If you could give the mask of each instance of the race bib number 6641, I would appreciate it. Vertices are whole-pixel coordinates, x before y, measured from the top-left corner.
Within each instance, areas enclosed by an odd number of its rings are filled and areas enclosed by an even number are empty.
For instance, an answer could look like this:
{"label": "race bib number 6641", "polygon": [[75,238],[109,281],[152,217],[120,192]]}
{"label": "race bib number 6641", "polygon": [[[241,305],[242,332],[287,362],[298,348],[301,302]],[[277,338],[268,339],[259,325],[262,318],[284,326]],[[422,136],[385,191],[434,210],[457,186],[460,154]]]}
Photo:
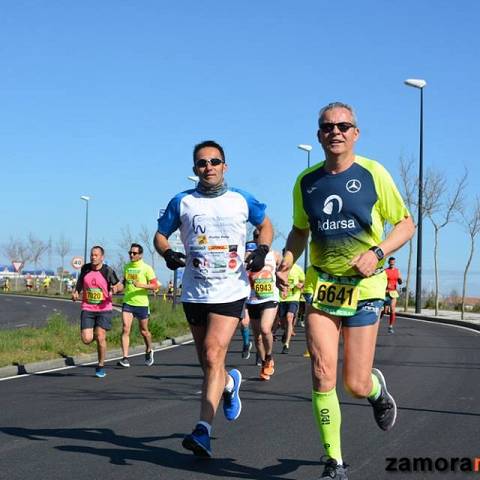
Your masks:
{"label": "race bib number 6641", "polygon": [[341,277],[335,278],[330,277],[327,281],[319,275],[312,303],[313,307],[331,314],[339,316],[351,316],[355,314],[357,309],[359,290],[356,282],[348,282],[342,281]]}

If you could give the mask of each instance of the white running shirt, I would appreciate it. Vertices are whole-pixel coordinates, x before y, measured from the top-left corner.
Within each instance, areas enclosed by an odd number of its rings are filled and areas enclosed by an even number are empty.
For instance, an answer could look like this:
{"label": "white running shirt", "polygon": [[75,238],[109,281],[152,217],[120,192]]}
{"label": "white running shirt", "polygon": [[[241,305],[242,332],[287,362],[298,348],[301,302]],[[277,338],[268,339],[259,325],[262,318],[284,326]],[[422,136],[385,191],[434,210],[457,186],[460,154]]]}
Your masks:
{"label": "white running shirt", "polygon": [[245,253],[246,229],[247,221],[257,226],[264,221],[266,205],[259,202],[250,194],[239,189],[229,188],[225,193],[217,197],[207,197],[195,190],[189,190],[178,194],[169,203],[163,215],[158,219],[158,232],[168,238],[178,227],[186,255],[186,265],[182,281],[182,302],[201,303],[228,303],[248,297],[250,293],[250,284],[243,260]]}

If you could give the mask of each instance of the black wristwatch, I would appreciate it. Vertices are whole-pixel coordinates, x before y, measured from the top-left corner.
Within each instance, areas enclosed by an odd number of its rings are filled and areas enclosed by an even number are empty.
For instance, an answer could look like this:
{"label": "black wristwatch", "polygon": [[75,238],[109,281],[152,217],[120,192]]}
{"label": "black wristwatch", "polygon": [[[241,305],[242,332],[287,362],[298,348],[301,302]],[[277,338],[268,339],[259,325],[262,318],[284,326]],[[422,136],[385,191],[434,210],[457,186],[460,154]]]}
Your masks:
{"label": "black wristwatch", "polygon": [[383,259],[385,255],[382,249],[378,246],[374,246],[368,249],[371,251],[373,251],[379,261]]}

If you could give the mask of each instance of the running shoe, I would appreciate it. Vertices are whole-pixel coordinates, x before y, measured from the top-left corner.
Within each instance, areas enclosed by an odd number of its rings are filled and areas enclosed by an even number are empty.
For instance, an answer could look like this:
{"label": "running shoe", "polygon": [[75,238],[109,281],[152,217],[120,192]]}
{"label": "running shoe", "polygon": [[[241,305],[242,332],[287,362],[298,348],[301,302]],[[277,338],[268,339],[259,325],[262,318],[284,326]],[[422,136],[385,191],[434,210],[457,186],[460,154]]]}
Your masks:
{"label": "running shoe", "polygon": [[95,376],[99,378],[104,378],[106,375],[106,371],[105,373],[104,367],[97,366],[95,370]]}
{"label": "running shoe", "polygon": [[130,365],[129,361],[127,357],[123,357],[120,361],[117,362],[117,365],[125,368],[129,368],[130,366]]}
{"label": "running shoe", "polygon": [[375,420],[377,424],[382,430],[387,431],[391,429],[395,424],[397,413],[397,407],[393,396],[387,391],[385,379],[381,371],[373,367],[372,372],[379,380],[381,387],[381,394],[377,400],[367,399],[373,408]]}
{"label": "running shoe", "polygon": [[271,377],[274,373],[274,363],[273,359],[271,359],[264,362],[263,363],[260,373],[260,380],[266,381],[270,380]]}
{"label": "running shoe", "polygon": [[282,352],[280,353],[284,354],[288,354],[289,352],[289,345],[285,344],[283,347]]}
{"label": "running shoe", "polygon": [[235,420],[239,417],[241,412],[242,406],[241,400],[239,396],[239,391],[241,384],[242,380],[242,376],[240,371],[236,369],[232,369],[227,373],[232,377],[234,382],[234,386],[232,392],[225,391],[223,394],[223,408],[224,414],[227,420],[231,421]]}
{"label": "running shoe", "polygon": [[303,354],[303,357],[308,358],[310,358],[310,353],[308,349],[307,348]]}
{"label": "running shoe", "polygon": [[257,351],[256,356],[255,365],[258,366],[262,366],[262,360],[260,356]]}
{"label": "running shoe", "polygon": [[145,355],[145,365],[148,366],[152,366],[154,362],[154,353],[152,349],[150,352],[146,352]]}
{"label": "running shoe", "polygon": [[274,366],[275,364],[273,359],[271,358],[268,360],[266,360],[264,365],[265,373],[270,376],[272,376],[274,373]]}
{"label": "running shoe", "polygon": [[250,357],[252,347],[252,343],[251,340],[248,344],[243,346],[242,354],[242,358],[245,359],[249,359]]}
{"label": "running shoe", "polygon": [[304,320],[300,320],[299,322],[299,326],[303,328],[305,327],[305,324]]}
{"label": "running shoe", "polygon": [[203,457],[212,457],[212,454],[210,446],[210,437],[208,433],[207,428],[203,425],[197,424],[195,428],[192,433],[185,436],[182,442],[182,446],[186,449],[192,451],[196,456]]}
{"label": "running shoe", "polygon": [[329,458],[325,461],[321,460],[321,464],[325,465],[323,473],[321,479],[327,478],[325,479],[344,480],[348,480],[346,468],[348,466],[344,463],[343,465],[339,465],[335,459]]}
{"label": "running shoe", "polygon": [[389,326],[388,329],[388,333],[390,334],[394,334],[394,330],[393,326]]}

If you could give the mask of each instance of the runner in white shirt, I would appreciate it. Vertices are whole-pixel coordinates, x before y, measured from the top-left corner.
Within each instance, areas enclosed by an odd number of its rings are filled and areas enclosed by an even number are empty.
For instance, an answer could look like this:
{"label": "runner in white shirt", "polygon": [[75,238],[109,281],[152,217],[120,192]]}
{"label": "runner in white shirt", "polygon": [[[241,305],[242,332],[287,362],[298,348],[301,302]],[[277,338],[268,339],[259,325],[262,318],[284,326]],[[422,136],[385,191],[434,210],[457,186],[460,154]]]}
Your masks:
{"label": "runner in white shirt", "polygon": [[[270,251],[265,258],[265,266],[258,272],[250,272],[249,274],[251,285],[251,294],[247,301],[247,306],[254,334],[256,348],[262,362],[260,373],[260,380],[268,381],[274,373],[274,362],[272,354],[273,348],[273,338],[272,327],[277,313],[279,298],[279,291],[276,285],[276,266],[281,262],[281,256],[278,252]],[[253,233],[254,242],[247,243],[247,259],[248,257],[248,251],[256,251],[259,233],[256,229]]]}
{"label": "runner in white shirt", "polygon": [[[225,369],[225,358],[232,337],[243,314],[246,299],[251,293],[247,270],[258,271],[262,269],[271,244],[273,233],[271,222],[265,214],[266,206],[244,191],[227,187],[223,177],[227,169],[223,148],[215,141],[205,141],[195,146],[193,153],[194,173],[200,178],[196,189],[179,193],[169,203],[163,215],[158,221],[158,229],[154,241],[156,249],[165,259],[168,268],[174,270],[180,267],[185,267],[181,300],[195,343],[200,364],[204,373],[200,419],[192,433],[184,437],[182,445],[198,456],[210,457],[212,453],[210,447],[211,425],[223,394],[223,410],[228,421],[237,419],[241,411],[241,402],[238,394],[242,376],[238,370],[232,369],[227,373]],[[246,267],[244,263],[247,220],[259,230],[258,248],[250,255]],[[168,237],[178,228],[186,254],[173,251],[169,246]]]}

